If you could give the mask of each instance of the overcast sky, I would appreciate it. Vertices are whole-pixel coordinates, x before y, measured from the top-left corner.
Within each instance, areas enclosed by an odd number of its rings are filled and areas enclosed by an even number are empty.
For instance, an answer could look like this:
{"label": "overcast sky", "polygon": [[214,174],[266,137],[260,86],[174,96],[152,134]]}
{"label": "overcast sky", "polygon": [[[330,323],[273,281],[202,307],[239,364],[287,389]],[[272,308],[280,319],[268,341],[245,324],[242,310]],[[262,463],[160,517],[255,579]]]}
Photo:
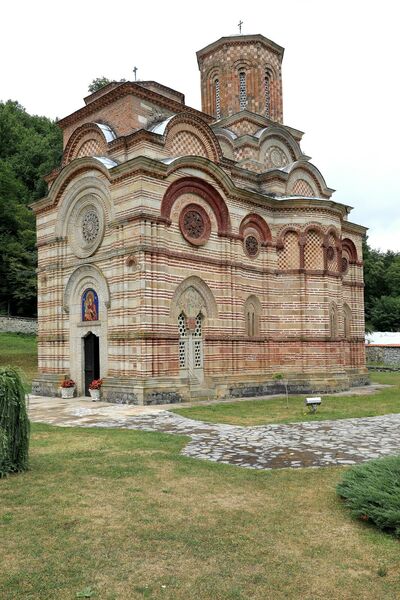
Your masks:
{"label": "overcast sky", "polygon": [[400,88],[399,77],[400,51],[399,30],[400,0],[349,0],[221,1],[181,2],[176,0],[144,2],[121,0],[70,0],[63,2],[40,0],[21,0],[2,4],[0,46],[0,100],[17,99],[30,113],[62,118],[82,106],[88,85],[95,77],[105,76],[111,79],[133,79],[132,68],[138,66],[138,77],[158,81],[184,93],[187,105],[201,109],[199,75],[195,52],[220,37],[238,33],[237,22],[243,20],[243,34],[261,33],[285,48],[283,67],[284,102],[284,123],[305,132],[302,147],[322,173],[329,187],[336,189],[333,199],[354,206],[350,220],[369,227],[369,242],[373,247],[400,251],[399,170],[397,157],[399,133]]}

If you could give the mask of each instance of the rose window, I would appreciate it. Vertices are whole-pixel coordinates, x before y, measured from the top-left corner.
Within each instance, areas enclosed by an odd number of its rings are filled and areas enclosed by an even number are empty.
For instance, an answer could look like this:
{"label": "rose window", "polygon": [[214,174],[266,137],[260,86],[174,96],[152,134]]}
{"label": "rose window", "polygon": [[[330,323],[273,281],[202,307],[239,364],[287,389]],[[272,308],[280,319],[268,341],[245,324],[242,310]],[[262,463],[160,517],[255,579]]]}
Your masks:
{"label": "rose window", "polygon": [[94,241],[99,234],[100,226],[99,218],[97,213],[94,209],[90,209],[84,214],[82,221],[82,232],[83,238],[86,243],[90,243]]}
{"label": "rose window", "polygon": [[187,241],[194,245],[201,245],[206,243],[210,235],[211,229],[211,221],[206,211],[202,206],[195,204],[188,204],[181,212],[179,221],[181,232]]}
{"label": "rose window", "polygon": [[333,247],[331,246],[329,246],[327,250],[327,258],[330,262],[331,261],[334,259],[335,255],[335,251]]}
{"label": "rose window", "polygon": [[246,237],[245,242],[245,249],[248,255],[252,257],[254,257],[258,254],[259,248],[259,243],[256,237],[252,235],[250,235]]}
{"label": "rose window", "polygon": [[196,239],[200,238],[204,232],[205,228],[204,221],[202,215],[198,211],[194,210],[190,210],[185,213],[184,218],[183,224],[188,237]]}

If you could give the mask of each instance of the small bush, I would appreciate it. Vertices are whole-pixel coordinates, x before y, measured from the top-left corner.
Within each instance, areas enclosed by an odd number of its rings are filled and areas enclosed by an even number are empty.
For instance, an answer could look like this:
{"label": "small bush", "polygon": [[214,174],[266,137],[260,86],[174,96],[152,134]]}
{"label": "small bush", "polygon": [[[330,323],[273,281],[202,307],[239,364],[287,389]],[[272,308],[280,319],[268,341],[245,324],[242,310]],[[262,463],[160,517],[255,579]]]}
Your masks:
{"label": "small bush", "polygon": [[17,370],[11,367],[0,368],[0,478],[5,476],[10,473],[25,471],[28,467],[29,433],[30,427],[26,409],[25,394],[24,387],[19,374]]}
{"label": "small bush", "polygon": [[392,532],[395,536],[400,537],[400,455],[376,460],[354,467],[345,474],[342,481],[337,487],[337,492],[345,501],[353,516],[362,520],[371,522],[384,531]]}

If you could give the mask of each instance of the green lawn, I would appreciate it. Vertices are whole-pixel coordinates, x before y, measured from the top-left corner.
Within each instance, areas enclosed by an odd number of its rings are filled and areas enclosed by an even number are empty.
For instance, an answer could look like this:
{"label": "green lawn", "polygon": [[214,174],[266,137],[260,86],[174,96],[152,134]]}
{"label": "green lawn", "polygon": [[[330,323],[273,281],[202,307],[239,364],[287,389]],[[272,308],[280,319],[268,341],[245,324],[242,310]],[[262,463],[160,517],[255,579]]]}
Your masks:
{"label": "green lawn", "polygon": [[390,384],[394,386],[371,395],[351,396],[329,396],[322,395],[322,403],[315,414],[311,414],[304,406],[305,396],[289,396],[288,409],[286,405],[286,398],[268,398],[197,406],[173,408],[171,410],[185,417],[209,422],[242,425],[260,425],[268,423],[283,423],[373,416],[400,412],[400,373],[371,373],[372,382]]}
{"label": "green lawn", "polygon": [[5,600],[71,600],[84,590],[102,600],[138,599],[193,600],[355,600],[394,600],[400,597],[400,562],[399,541],[361,522],[354,521],[334,490],[344,469],[330,468],[262,472],[187,458],[178,454],[187,438],[160,434],[121,430],[62,428],[33,425],[30,472],[0,480],[0,599]]}
{"label": "green lawn", "polygon": [[32,335],[27,335],[15,333],[0,333],[0,366],[11,365],[19,368],[23,371],[28,386],[30,386],[32,380],[35,376],[37,372],[37,343],[36,336]]}

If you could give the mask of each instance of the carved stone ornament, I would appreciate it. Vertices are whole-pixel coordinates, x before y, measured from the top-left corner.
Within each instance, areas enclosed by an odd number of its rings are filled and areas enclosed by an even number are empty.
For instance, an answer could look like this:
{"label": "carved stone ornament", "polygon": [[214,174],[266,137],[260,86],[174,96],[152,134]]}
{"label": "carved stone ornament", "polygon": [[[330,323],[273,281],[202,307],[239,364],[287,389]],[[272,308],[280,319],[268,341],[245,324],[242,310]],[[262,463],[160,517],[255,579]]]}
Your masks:
{"label": "carved stone ornament", "polygon": [[179,299],[179,305],[180,311],[185,313],[188,319],[195,319],[198,314],[205,308],[205,303],[203,298],[196,289],[191,286],[183,293]]}
{"label": "carved stone ornament", "polygon": [[194,245],[203,245],[208,241],[211,231],[211,222],[208,215],[202,206],[195,204],[189,204],[183,208],[180,215],[179,222],[181,233],[188,242]]}
{"label": "carved stone ornament", "polygon": [[348,271],[349,263],[347,258],[346,257],[342,257],[341,264],[342,269],[342,273],[344,274]]}
{"label": "carved stone ornament", "polygon": [[286,155],[280,147],[276,146],[272,146],[267,150],[266,157],[266,164],[267,168],[280,168],[286,166],[288,163],[288,159]]}
{"label": "carved stone ornament", "polygon": [[332,245],[327,248],[327,258],[330,262],[331,261],[334,259],[335,255],[335,250]]}
{"label": "carved stone ornament", "polygon": [[257,256],[259,252],[259,248],[260,248],[258,239],[253,235],[249,235],[244,239],[244,244],[245,250],[248,255],[249,256],[253,258]]}
{"label": "carved stone ornament", "polygon": [[68,238],[71,244],[74,254],[80,258],[85,258],[92,255],[97,249],[102,242],[104,231],[104,214],[102,206],[98,199],[93,195],[89,194],[80,198],[76,203],[71,213],[68,225]]}

